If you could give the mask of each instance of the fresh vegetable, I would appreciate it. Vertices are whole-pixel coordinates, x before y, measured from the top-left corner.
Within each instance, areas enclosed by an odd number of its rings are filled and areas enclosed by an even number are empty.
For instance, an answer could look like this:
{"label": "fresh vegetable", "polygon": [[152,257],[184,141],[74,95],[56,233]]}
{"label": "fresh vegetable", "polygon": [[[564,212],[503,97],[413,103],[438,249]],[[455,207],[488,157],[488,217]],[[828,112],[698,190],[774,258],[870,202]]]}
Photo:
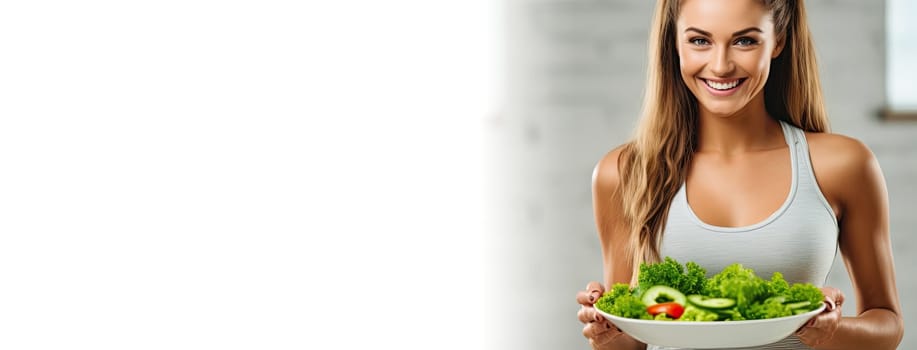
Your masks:
{"label": "fresh vegetable", "polygon": [[687,297],[688,302],[698,307],[710,310],[728,309],[736,305],[735,299],[725,298],[712,298],[701,295],[694,294]]}
{"label": "fresh vegetable", "polygon": [[651,287],[644,292],[641,299],[644,304],[648,306],[652,306],[659,303],[674,302],[682,305],[683,307],[686,303],[686,296],[678,290],[664,285],[657,285]]}
{"label": "fresh vegetable", "polygon": [[689,303],[685,308],[685,311],[679,319],[681,321],[715,321],[721,318],[718,313],[712,311],[699,308],[694,306]]}
{"label": "fresh vegetable", "polygon": [[779,295],[777,296],[771,297],[765,300],[765,303],[773,301],[780,303],[786,303],[786,296],[784,295]]}
{"label": "fresh vegetable", "polygon": [[786,294],[787,298],[787,301],[791,302],[796,301],[808,301],[811,303],[807,308],[809,311],[818,308],[824,301],[824,296],[818,288],[810,284],[795,284],[790,287]]}
{"label": "fresh vegetable", "polygon": [[793,315],[793,311],[783,303],[787,297],[783,296],[774,297],[768,298],[761,303],[752,304],[745,313],[747,319],[763,319],[789,316]]}
{"label": "fresh vegetable", "polygon": [[774,272],[772,275],[771,280],[767,283],[768,293],[777,297],[775,298],[782,298],[781,303],[786,302],[786,295],[790,288],[789,284],[785,280],[780,272]]}
{"label": "fresh vegetable", "polygon": [[811,301],[800,301],[802,302],[797,302],[788,304],[784,304],[790,309],[795,310],[799,309],[803,309],[808,306],[811,305]]}
{"label": "fresh vegetable", "polygon": [[653,286],[659,285],[668,286],[680,291],[684,294],[700,294],[704,289],[706,282],[706,270],[693,262],[688,262],[683,266],[673,258],[666,257],[664,262],[655,264],[641,264],[638,277],[638,293],[642,294],[642,292]]}
{"label": "fresh vegetable", "polygon": [[729,309],[715,310],[718,316],[717,320],[724,321],[730,321],[747,320],[746,316],[744,315],[735,308],[731,308]]}
{"label": "fresh vegetable", "polygon": [[611,291],[607,292],[595,302],[594,306],[599,309],[611,314],[623,317],[639,319],[652,319],[651,315],[647,313],[646,306],[639,298],[631,293],[629,285],[621,283],[614,285]]}
{"label": "fresh vegetable", "polygon": [[664,314],[674,319],[677,319],[681,317],[685,310],[684,306],[676,302],[665,302],[663,303],[659,303],[652,305],[647,308],[647,312],[651,315],[655,316],[659,314]]}
{"label": "fresh vegetable", "polygon": [[753,301],[767,299],[769,291],[767,281],[757,277],[751,269],[746,269],[740,264],[733,264],[728,266],[721,272],[715,275],[707,282],[705,290],[702,294],[713,297],[720,298],[728,298],[736,301],[736,306],[740,312],[745,313],[750,305]]}
{"label": "fresh vegetable", "polygon": [[808,283],[797,283],[790,285],[779,272],[774,273],[768,281],[755,275],[754,271],[739,264],[730,265],[709,279],[705,278],[706,270],[691,261],[683,266],[672,258],[667,257],[663,262],[655,264],[641,264],[636,289],[626,284],[616,284],[596,302],[595,307],[610,314],[629,318],[686,321],[730,321],[774,318],[809,312],[823,305],[824,296],[818,288]]}

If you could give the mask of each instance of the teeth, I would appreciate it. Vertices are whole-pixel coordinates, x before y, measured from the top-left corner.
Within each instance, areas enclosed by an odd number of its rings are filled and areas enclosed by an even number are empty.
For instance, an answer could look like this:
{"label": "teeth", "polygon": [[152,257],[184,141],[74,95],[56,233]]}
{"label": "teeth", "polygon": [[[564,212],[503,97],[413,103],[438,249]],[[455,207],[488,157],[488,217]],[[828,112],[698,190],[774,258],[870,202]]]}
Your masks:
{"label": "teeth", "polygon": [[726,83],[722,83],[714,82],[709,80],[705,80],[705,83],[709,86],[715,89],[720,90],[728,90],[733,88],[739,84],[740,80],[736,80],[732,82]]}

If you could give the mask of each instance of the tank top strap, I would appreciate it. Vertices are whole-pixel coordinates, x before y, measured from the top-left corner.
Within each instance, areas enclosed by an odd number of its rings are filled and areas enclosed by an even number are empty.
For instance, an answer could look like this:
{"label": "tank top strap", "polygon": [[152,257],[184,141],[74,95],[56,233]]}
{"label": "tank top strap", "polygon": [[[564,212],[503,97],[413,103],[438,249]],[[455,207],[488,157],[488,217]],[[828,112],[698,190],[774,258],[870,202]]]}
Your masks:
{"label": "tank top strap", "polygon": [[822,192],[817,182],[812,164],[809,147],[804,130],[800,128],[781,120],[787,139],[787,144],[791,146],[789,151],[794,152],[796,161],[792,162],[794,169],[793,173],[803,190],[808,191],[815,194],[816,200],[829,211],[836,226],[837,222],[833,209]]}
{"label": "tank top strap", "polygon": [[[792,179],[792,183],[794,187],[799,183],[800,169],[801,163],[808,162],[807,151],[804,145],[799,144],[805,140],[799,140],[805,136],[796,132],[801,130],[786,122],[781,120],[779,122],[782,128],[786,143],[789,149]],[[805,155],[804,161],[800,157]]]}

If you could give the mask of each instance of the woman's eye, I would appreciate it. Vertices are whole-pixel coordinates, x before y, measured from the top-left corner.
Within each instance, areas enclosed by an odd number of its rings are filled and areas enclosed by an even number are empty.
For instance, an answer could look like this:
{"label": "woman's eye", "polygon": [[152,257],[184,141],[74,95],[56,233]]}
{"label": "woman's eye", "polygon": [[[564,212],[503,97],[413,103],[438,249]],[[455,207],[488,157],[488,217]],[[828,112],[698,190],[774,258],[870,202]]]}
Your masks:
{"label": "woman's eye", "polygon": [[753,39],[745,37],[746,38],[740,38],[735,41],[735,44],[741,46],[751,46],[757,44],[757,41]]}
{"label": "woman's eye", "polygon": [[698,46],[704,46],[710,43],[705,39],[703,38],[693,38],[688,41],[691,43]]}

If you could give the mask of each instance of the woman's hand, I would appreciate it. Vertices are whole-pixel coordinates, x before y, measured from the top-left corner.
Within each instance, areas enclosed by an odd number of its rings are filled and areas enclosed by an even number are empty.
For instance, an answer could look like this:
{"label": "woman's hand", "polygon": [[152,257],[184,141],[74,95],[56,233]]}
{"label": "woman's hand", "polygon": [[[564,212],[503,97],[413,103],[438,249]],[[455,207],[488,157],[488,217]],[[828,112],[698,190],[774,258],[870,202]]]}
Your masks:
{"label": "woman's hand", "polygon": [[831,287],[824,287],[820,289],[825,296],[825,302],[827,306],[824,311],[812,319],[797,331],[796,334],[803,343],[811,347],[814,347],[826,341],[832,337],[837,329],[842,316],[841,307],[844,301],[843,293],[838,289]]}
{"label": "woman's hand", "polygon": [[583,334],[589,341],[593,349],[601,349],[612,344],[614,340],[623,334],[619,329],[609,322],[601,315],[595,311],[593,305],[604,293],[604,288],[602,284],[598,282],[591,282],[587,285],[586,290],[578,292],[576,298],[581,307],[578,313],[578,318],[584,325]]}

